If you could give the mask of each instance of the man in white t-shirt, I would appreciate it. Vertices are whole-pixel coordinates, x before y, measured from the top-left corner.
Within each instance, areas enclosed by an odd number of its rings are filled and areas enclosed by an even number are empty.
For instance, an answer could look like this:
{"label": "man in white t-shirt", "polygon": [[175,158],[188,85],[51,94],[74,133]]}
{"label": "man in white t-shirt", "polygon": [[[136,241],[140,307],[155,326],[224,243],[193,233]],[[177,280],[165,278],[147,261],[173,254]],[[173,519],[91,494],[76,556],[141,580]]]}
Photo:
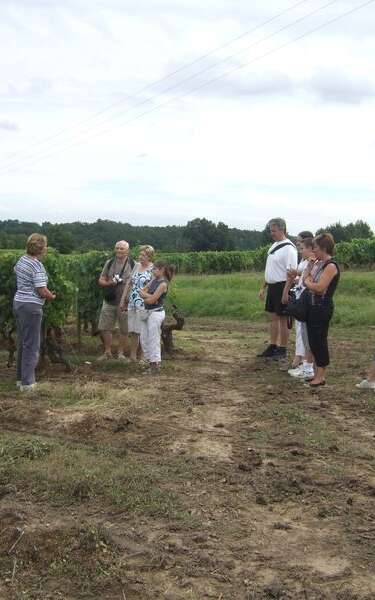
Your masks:
{"label": "man in white t-shirt", "polygon": [[271,320],[270,325],[270,342],[266,349],[257,356],[278,359],[286,357],[287,346],[289,334],[285,312],[285,305],[282,304],[282,297],[287,277],[287,273],[288,269],[296,269],[298,262],[298,255],[296,247],[286,236],[286,224],[284,219],[278,218],[274,218],[269,221],[268,226],[271,238],[275,241],[268,252],[265,273],[265,279],[259,293],[259,298],[264,301],[265,290],[267,290],[265,309],[270,315]]}

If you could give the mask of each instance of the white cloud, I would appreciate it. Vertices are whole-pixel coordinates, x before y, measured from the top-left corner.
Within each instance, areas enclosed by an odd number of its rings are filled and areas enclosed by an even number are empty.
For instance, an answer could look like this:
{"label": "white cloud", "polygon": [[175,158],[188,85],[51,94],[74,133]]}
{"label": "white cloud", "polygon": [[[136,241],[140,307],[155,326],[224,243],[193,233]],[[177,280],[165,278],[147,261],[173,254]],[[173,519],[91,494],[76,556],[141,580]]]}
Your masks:
{"label": "white cloud", "polygon": [[[203,5],[197,0],[162,0],[131,2],[127,0],[69,0],[54,2],[44,0],[3,0],[0,7],[0,36],[8,51],[0,80],[1,118],[0,175],[2,182],[0,197],[0,217],[46,220],[60,220],[132,217],[135,223],[182,223],[199,215],[238,226],[259,227],[273,214],[282,214],[299,230],[311,219],[317,225],[339,219],[371,218],[369,207],[375,191],[374,159],[375,135],[372,129],[375,71],[373,63],[375,26],[372,6],[259,61],[257,57],[357,4],[351,0],[340,2],[315,17],[253,47],[249,45],[316,8],[314,0],[219,53],[219,58],[247,48],[243,54],[150,102],[145,100],[218,60],[214,56],[130,100],[129,95],[292,5],[286,0],[247,3],[207,0]],[[190,90],[234,66],[255,60],[250,66],[159,109],[152,108]],[[96,119],[72,130],[70,126],[114,103],[120,103]],[[16,167],[8,173],[5,164]]]}

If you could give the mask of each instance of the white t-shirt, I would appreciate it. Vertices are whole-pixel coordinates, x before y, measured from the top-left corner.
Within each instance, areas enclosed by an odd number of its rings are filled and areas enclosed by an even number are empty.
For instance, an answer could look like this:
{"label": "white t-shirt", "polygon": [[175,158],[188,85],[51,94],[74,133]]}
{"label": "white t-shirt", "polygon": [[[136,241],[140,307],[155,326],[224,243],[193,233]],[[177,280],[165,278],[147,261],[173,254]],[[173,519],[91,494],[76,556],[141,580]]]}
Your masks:
{"label": "white t-shirt", "polygon": [[309,260],[303,258],[299,264],[297,269],[299,277],[299,281],[295,284],[294,289],[296,296],[297,300],[301,295],[305,288],[305,285],[303,284],[302,275],[304,271],[307,267],[309,263]]}
{"label": "white t-shirt", "polygon": [[[293,243],[287,238],[279,242],[275,242],[268,251],[265,273],[265,281],[269,284],[286,281],[288,268],[297,269],[298,255],[297,250]],[[273,253],[272,252],[277,246],[288,243],[287,245]]]}

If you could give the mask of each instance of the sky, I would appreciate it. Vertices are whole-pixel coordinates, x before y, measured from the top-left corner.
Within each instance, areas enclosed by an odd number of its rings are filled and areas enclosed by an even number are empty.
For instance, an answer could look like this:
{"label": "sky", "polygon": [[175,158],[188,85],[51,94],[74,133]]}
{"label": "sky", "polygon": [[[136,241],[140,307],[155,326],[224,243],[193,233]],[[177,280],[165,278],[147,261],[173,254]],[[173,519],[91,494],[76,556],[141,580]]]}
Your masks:
{"label": "sky", "polygon": [[333,19],[361,5],[365,0],[280,0],[204,0],[66,0],[0,0],[0,218],[44,222],[94,221],[99,218],[148,225],[183,224],[198,217],[246,229],[262,229],[270,217],[284,217],[292,234],[338,221],[367,220],[375,229],[375,124],[375,1],[337,21]]}

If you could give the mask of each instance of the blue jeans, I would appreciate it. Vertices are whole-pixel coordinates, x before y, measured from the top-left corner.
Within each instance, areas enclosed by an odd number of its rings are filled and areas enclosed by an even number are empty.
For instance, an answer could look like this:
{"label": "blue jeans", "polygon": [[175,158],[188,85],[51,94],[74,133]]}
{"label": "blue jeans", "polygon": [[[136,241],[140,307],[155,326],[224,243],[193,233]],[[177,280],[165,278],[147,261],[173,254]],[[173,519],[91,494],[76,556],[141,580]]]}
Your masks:
{"label": "blue jeans", "polygon": [[41,325],[43,312],[42,305],[29,302],[19,302],[15,301],[13,307],[17,328],[17,381],[21,381],[22,385],[32,385],[35,381],[35,371],[39,358],[41,331]]}

